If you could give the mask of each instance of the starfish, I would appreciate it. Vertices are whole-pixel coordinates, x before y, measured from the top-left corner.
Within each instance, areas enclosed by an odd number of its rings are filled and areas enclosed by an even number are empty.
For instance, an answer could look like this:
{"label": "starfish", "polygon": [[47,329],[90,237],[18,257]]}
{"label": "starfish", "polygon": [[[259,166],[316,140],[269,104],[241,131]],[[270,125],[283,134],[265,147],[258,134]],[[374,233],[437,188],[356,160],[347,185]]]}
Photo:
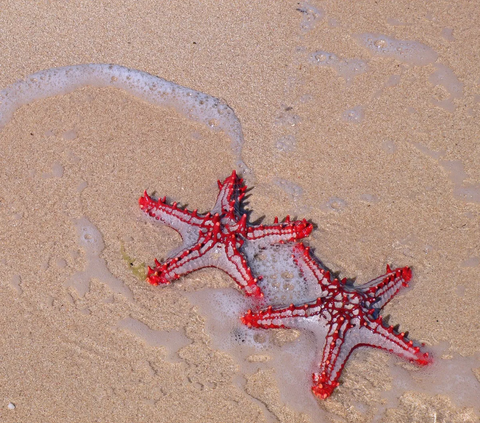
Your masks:
{"label": "starfish", "polygon": [[293,249],[293,258],[306,280],[316,283],[320,296],[314,301],[299,305],[292,304],[287,307],[275,309],[271,307],[254,313],[250,309],[241,319],[247,326],[257,328],[293,328],[311,330],[315,335],[318,342],[325,340],[322,352],[318,349],[319,370],[313,374],[312,392],[321,399],[327,398],[339,384],[339,379],[344,366],[352,351],[359,346],[367,346],[384,349],[419,365],[427,365],[432,361],[428,353],[421,352],[419,346],[414,346],[412,341],[407,339],[405,333],[399,333],[391,326],[385,326],[379,312],[398,292],[403,285],[407,287],[412,275],[411,269],[407,267],[392,269],[387,265],[386,274],[360,286],[355,286],[345,280],[331,279],[329,271],[325,270],[310,254],[310,249],[299,242]]}
{"label": "starfish", "polygon": [[253,276],[242,249],[246,243],[261,247],[279,243],[293,242],[310,234],[314,226],[305,220],[291,222],[288,215],[284,222],[279,223],[276,217],[273,225],[252,225],[247,222],[247,213],[240,214],[241,204],[247,189],[234,170],[231,175],[222,183],[218,181],[219,193],[213,209],[205,214],[199,214],[197,210],[191,211],[178,207],[177,203],[167,204],[166,198],[154,200],[146,193],[138,200],[141,209],[156,220],[163,223],[179,232],[183,240],[183,245],[164,264],[155,259],[155,268],[148,267],[147,279],[152,285],[168,284],[181,276],[202,268],[211,267],[219,268],[231,276],[246,295],[259,298],[264,296],[257,284],[258,279]]}

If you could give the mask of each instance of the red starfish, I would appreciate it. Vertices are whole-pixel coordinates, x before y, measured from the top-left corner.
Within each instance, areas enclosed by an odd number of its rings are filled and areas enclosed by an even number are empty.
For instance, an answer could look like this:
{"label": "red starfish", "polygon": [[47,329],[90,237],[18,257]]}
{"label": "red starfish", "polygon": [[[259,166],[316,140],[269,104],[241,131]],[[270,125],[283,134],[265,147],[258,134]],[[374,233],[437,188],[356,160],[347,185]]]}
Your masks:
{"label": "red starfish", "polygon": [[261,297],[262,293],[241,249],[246,242],[263,246],[278,243],[290,242],[308,236],[314,227],[305,220],[291,222],[288,216],[282,224],[275,218],[275,225],[251,225],[247,223],[247,214],[240,215],[239,210],[247,188],[234,170],[231,175],[222,183],[218,180],[219,193],[213,209],[205,215],[199,215],[196,209],[192,212],[178,207],[176,203],[166,205],[166,198],[154,200],[146,193],[139,200],[140,208],[154,218],[179,232],[183,240],[183,244],[179,252],[162,264],[155,259],[155,268],[148,268],[148,280],[152,285],[167,284],[186,274],[205,267],[215,267],[221,269],[233,278],[246,295]]}
{"label": "red starfish", "polygon": [[402,286],[408,286],[408,282],[411,278],[411,270],[407,267],[392,270],[387,266],[386,274],[360,286],[354,286],[343,280],[331,279],[329,272],[321,268],[318,262],[310,256],[309,248],[297,243],[293,251],[293,257],[307,281],[316,281],[321,292],[320,297],[313,302],[276,309],[270,308],[254,313],[250,310],[242,318],[242,322],[250,327],[263,328],[292,328],[305,329],[313,331],[318,341],[325,340],[321,358],[318,350],[319,371],[313,374],[312,392],[321,399],[327,398],[339,384],[338,380],[345,364],[353,349],[360,346],[368,346],[384,349],[420,365],[425,365],[431,362],[430,354],[421,352],[419,347],[413,345],[412,340],[406,340],[406,333],[396,333],[392,326],[385,326],[378,312],[395,296]]}

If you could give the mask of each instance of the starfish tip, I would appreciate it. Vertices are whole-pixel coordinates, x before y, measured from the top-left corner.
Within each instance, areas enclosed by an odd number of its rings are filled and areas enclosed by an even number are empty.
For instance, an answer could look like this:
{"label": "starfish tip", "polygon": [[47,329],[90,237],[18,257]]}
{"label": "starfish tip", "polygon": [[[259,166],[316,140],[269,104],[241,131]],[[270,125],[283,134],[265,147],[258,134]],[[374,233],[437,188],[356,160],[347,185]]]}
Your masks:
{"label": "starfish tip", "polygon": [[150,198],[145,189],[143,196],[138,199],[140,200],[138,200],[140,208],[143,209],[145,208],[150,200]]}
{"label": "starfish tip", "polygon": [[433,359],[431,355],[427,352],[423,353],[419,352],[417,358],[413,361],[416,361],[414,362],[421,366],[425,366],[433,363]]}

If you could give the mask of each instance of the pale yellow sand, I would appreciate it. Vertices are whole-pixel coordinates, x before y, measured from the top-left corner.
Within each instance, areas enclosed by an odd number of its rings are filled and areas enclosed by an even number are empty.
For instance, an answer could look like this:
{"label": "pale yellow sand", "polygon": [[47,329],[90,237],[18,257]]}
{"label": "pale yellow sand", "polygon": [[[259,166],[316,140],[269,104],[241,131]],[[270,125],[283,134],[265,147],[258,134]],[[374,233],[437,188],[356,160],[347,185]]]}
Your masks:
{"label": "pale yellow sand", "polygon": [[[183,295],[184,290],[235,286],[220,270],[199,271],[166,289],[151,287],[132,273],[126,255],[137,264],[164,257],[181,240],[173,231],[144,222],[136,203],[144,188],[206,212],[217,194],[216,181],[229,175],[235,163],[228,138],[167,109],[152,106],[114,89],[83,88],[71,94],[38,101],[21,108],[0,133],[0,420],[5,422],[70,421],[160,422],[367,421],[477,421],[471,398],[479,391],[480,301],[480,72],[478,66],[480,8],[476,2],[437,2],[426,5],[409,2],[278,2],[146,2],[10,2],[0,10],[0,89],[39,70],[82,63],[113,63],[139,69],[225,100],[241,120],[245,137],[244,159],[257,178],[250,202],[254,218],[290,214],[310,219],[319,226],[308,242],[328,267],[362,283],[380,274],[386,264],[414,267],[414,288],[396,297],[384,311],[415,339],[444,350],[438,354],[452,358],[451,378],[462,368],[469,377],[456,393],[435,390],[433,380],[448,386],[448,380],[433,369],[429,384],[422,384],[420,372],[383,352],[365,348],[352,354],[342,377],[343,384],[328,401],[318,403],[319,415],[303,414],[281,399],[273,370],[259,371],[243,380],[235,359],[212,346],[210,334],[204,331],[204,317]],[[353,35],[366,32],[424,43],[439,55],[437,61],[416,67],[391,57],[373,56]],[[75,222],[84,217],[101,232],[106,274],[95,276],[84,298],[67,281],[88,268],[89,253],[79,242]],[[355,58],[365,61],[368,70],[347,82],[332,66],[316,66],[310,55],[319,49],[335,54],[341,60]],[[453,94],[455,79],[435,80],[440,63],[452,71],[464,88]],[[413,377],[404,389],[395,385],[395,368],[401,363]],[[133,293],[133,301],[110,288],[107,278],[115,278]],[[341,114],[360,105],[365,115],[357,122],[347,122]]]}

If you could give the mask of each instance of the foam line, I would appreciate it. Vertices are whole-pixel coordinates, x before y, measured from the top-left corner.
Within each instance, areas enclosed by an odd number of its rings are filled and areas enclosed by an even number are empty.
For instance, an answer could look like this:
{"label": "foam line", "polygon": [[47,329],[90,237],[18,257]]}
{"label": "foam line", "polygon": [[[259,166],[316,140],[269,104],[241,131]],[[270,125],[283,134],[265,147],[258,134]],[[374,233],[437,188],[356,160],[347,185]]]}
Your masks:
{"label": "foam line", "polygon": [[234,112],[229,106],[217,98],[174,83],[139,70],[132,69],[118,65],[104,64],[84,64],[78,65],[47,69],[33,74],[12,84],[0,92],[0,130],[5,126],[19,107],[37,100],[68,93],[85,86],[104,87],[113,87],[121,89],[151,104],[171,107],[188,118],[202,123],[213,129],[219,129],[225,132],[231,140],[231,147],[235,156],[237,166],[242,173],[249,173],[249,169],[242,160],[242,151],[244,140],[241,124]]}

